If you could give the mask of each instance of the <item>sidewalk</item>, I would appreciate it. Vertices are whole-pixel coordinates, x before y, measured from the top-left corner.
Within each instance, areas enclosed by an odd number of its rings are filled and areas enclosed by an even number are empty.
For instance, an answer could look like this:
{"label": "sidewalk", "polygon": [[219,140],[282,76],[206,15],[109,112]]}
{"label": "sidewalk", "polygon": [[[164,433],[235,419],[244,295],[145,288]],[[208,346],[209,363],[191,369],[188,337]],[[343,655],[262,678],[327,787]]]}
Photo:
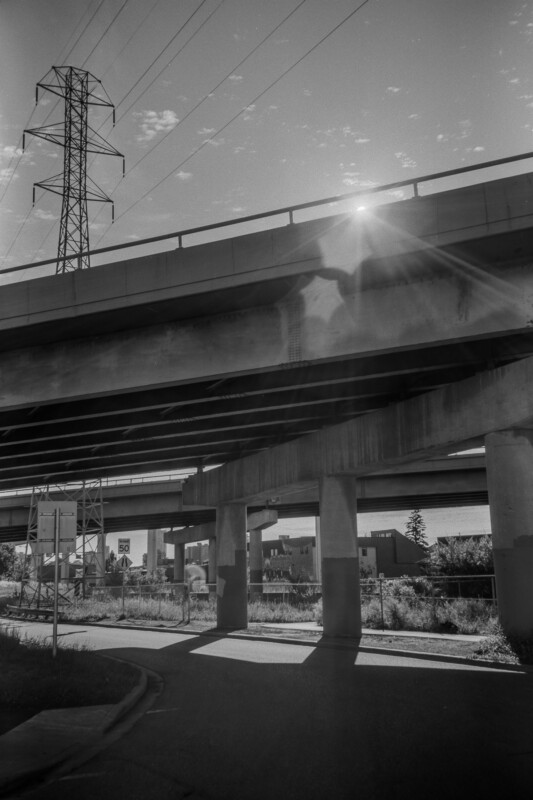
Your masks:
{"label": "sidewalk", "polygon": [[[482,635],[443,634],[426,632],[397,630],[386,630],[362,628],[362,634],[366,636],[419,638],[424,639],[447,640],[462,642],[470,642],[475,643],[483,641],[486,637]],[[322,634],[324,629],[313,622],[297,622],[295,623],[260,623],[260,627],[265,630],[306,631],[314,632]]]}
{"label": "sidewalk", "polygon": [[144,694],[147,686],[147,676],[145,671],[138,667],[140,676],[138,685],[117,704],[48,710],[40,712],[25,722],[0,737],[0,749],[2,756],[0,763],[0,797],[39,779],[83,750],[95,745],[100,741],[102,736],[112,728],[124,715],[136,705]]}

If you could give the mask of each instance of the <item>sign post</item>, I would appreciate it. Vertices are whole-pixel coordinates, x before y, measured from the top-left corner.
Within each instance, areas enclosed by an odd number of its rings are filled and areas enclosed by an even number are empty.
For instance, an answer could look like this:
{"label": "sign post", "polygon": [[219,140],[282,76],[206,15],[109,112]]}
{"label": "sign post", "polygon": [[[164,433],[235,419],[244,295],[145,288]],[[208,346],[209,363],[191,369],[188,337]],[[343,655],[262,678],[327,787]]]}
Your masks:
{"label": "sign post", "polygon": [[57,653],[58,602],[59,598],[59,552],[68,553],[76,550],[77,502],[73,501],[58,502],[54,501],[40,501],[38,505],[38,517],[37,538],[32,547],[34,553],[48,553],[53,552],[55,556],[54,579],[53,625],[52,642],[52,654],[55,659]]}
{"label": "sign post", "polygon": [[58,616],[58,602],[59,570],[59,557],[60,535],[60,510],[57,505],[54,511],[54,537],[55,559],[54,586],[53,628],[52,645],[52,655],[54,659],[57,654],[57,638]]}
{"label": "sign post", "polygon": [[[118,568],[122,570],[123,574],[122,593],[122,614],[125,615],[125,586],[126,572],[132,563],[131,559],[129,559],[127,555],[123,554],[121,558],[117,562]],[[129,552],[130,539],[124,540],[118,539],[118,545],[119,553],[125,551],[121,550],[121,543],[126,541],[128,549],[127,552]]]}

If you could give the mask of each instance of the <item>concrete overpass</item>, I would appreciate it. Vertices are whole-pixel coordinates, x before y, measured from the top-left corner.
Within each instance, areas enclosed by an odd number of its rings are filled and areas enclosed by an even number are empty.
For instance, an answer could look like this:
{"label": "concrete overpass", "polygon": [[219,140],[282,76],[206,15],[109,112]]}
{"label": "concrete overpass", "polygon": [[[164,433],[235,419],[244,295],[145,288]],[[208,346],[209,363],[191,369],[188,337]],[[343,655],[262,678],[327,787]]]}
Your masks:
{"label": "concrete overpass", "polygon": [[[532,177],[524,175],[390,204],[367,212],[333,216],[58,276],[3,286],[0,298],[0,489],[171,469],[225,465],[190,479],[184,487],[184,505],[217,510],[219,625],[241,626],[246,617],[245,509],[307,488],[318,491],[323,539],[325,632],[357,635],[358,596],[354,519],[358,481],[364,476],[484,442],[487,448],[488,490],[493,516],[500,598],[509,597],[512,621],[533,629],[533,598],[518,595],[513,587],[526,585],[533,566],[533,537],[517,533],[533,515],[528,505],[529,436],[533,413],[530,388],[533,375]],[[517,556],[515,539],[526,542]]]}
{"label": "concrete overpass", "polygon": [[530,175],[390,204],[364,214],[335,216],[80,271],[3,286],[0,295],[0,489],[224,463],[425,392],[533,353],[531,282],[528,266],[533,247]]}
{"label": "concrete overpass", "polygon": [[[387,510],[410,510],[415,507],[428,508],[487,504],[488,500],[484,459],[483,455],[466,455],[438,459],[411,465],[400,473],[367,475],[360,481],[358,509],[360,513]],[[112,533],[162,528],[194,527],[215,521],[215,509],[184,507],[182,495],[183,481],[176,479],[153,480],[141,483],[133,481],[129,483],[103,486],[105,533]],[[15,494],[0,495],[0,542],[20,543],[26,541],[31,494],[19,492]],[[314,487],[270,500],[270,507],[276,510],[279,520],[294,517],[319,516],[318,492]],[[258,512],[264,505],[249,507],[249,513]]]}

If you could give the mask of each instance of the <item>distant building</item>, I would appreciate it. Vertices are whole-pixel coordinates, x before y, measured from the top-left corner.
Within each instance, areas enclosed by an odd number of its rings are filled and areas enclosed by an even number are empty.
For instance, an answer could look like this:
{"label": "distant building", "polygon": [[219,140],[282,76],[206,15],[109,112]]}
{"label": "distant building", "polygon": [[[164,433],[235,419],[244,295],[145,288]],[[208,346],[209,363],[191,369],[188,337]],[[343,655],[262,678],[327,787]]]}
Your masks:
{"label": "distant building", "polygon": [[206,543],[199,543],[186,546],[185,551],[185,564],[203,564],[207,562],[209,558],[209,545]]}
{"label": "distant building", "polygon": [[291,537],[284,535],[280,535],[279,539],[262,542],[263,554],[263,569],[266,580],[274,581],[282,578],[307,582],[316,582],[319,573],[316,552],[316,540],[314,536]]}
{"label": "distant building", "polygon": [[381,574],[388,578],[399,577],[404,575],[415,576],[421,574],[420,563],[425,557],[424,549],[410,540],[406,536],[395,529],[384,529],[386,530],[371,531],[369,536],[358,536],[360,564],[362,571],[370,577],[377,577]]}
{"label": "distant building", "polygon": [[147,572],[149,573],[162,566],[166,560],[166,545],[164,541],[164,533],[162,529],[147,530],[147,543],[146,566]]}
{"label": "distant building", "polygon": [[[371,577],[378,577],[382,573],[386,578],[420,574],[420,562],[425,556],[425,550],[395,529],[371,531],[370,536],[358,536],[360,565],[363,573]],[[318,567],[316,541],[315,535],[291,538],[281,535],[278,540],[263,541],[263,567],[265,580],[274,581],[282,579],[297,580],[304,582],[317,582],[320,571]]]}

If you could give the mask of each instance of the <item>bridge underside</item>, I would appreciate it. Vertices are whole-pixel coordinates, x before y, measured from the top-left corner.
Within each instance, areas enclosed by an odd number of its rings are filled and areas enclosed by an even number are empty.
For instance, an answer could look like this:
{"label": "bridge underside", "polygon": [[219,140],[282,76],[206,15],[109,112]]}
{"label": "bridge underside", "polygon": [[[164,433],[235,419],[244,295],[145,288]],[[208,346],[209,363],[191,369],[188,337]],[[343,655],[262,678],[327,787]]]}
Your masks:
{"label": "bridge underside", "polygon": [[[396,496],[377,498],[363,498],[358,501],[358,513],[367,513],[385,511],[411,511],[414,507],[422,509],[488,505],[488,494],[486,490],[466,492],[443,493],[424,495]],[[216,521],[215,509],[195,509],[197,510],[155,513],[116,517],[106,516],[105,521],[105,533],[115,533],[195,526]],[[280,519],[311,517],[319,516],[319,500],[299,503],[273,505]],[[22,543],[26,540],[27,524],[14,525],[0,529],[0,542]],[[263,506],[251,506],[247,509],[252,513],[262,510]]]}

